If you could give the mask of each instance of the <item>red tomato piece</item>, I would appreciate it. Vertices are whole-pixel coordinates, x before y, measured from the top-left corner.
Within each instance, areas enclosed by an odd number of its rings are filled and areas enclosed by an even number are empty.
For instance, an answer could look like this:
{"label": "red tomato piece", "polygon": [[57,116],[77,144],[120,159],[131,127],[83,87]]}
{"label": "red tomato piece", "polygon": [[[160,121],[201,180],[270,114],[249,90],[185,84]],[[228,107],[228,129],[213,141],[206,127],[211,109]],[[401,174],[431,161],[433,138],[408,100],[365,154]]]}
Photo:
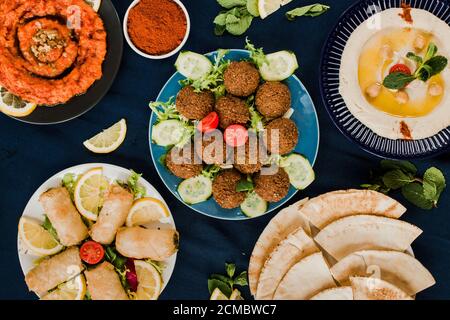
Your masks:
{"label": "red tomato piece", "polygon": [[94,241],[87,241],[81,246],[80,251],[80,258],[85,262],[92,265],[99,263],[103,258],[105,253],[105,251],[101,244],[98,243]]}
{"label": "red tomato piece", "polygon": [[200,121],[197,128],[200,132],[207,133],[213,131],[218,128],[219,122],[219,117],[217,113],[216,112],[212,112]]}
{"label": "red tomato piece", "polygon": [[248,131],[244,126],[240,125],[230,125],[225,131],[224,135],[224,139],[227,144],[232,147],[239,147],[245,145],[248,139]]}
{"label": "red tomato piece", "polygon": [[390,74],[398,72],[405,74],[410,75],[412,74],[411,70],[407,65],[399,63],[391,67],[390,71],[389,72]]}

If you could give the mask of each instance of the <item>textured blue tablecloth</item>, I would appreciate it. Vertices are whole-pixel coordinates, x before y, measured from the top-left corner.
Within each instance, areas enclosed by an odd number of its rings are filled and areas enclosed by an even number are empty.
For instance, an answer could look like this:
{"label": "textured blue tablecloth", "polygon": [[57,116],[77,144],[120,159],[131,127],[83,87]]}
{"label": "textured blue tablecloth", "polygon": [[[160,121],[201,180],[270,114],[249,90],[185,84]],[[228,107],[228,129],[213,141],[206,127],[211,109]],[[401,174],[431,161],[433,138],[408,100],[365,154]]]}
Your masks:
{"label": "textured blue tablecloth", "polygon": [[[253,246],[272,215],[246,222],[225,222],[205,217],[190,210],[173,197],[160,180],[151,162],[147,137],[150,112],[147,106],[150,99],[154,99],[165,82],[173,74],[175,57],[167,60],[153,61],[142,58],[136,54],[125,44],[124,57],[120,71],[114,84],[107,96],[91,111],[77,119],[67,123],[53,126],[35,126],[21,123],[0,114],[0,299],[34,299],[35,295],[28,293],[18,259],[16,244],[18,220],[29,198],[44,181],[61,170],[74,165],[91,162],[106,162],[143,172],[146,179],[158,189],[169,204],[181,235],[181,245],[174,274],[168,286],[162,295],[162,299],[208,299],[207,278],[212,273],[222,273],[225,261],[236,262],[239,269],[246,269]],[[356,187],[367,180],[369,169],[377,165],[379,160],[360,150],[339,133],[330,120],[321,101],[319,90],[319,60],[322,46],[340,14],[355,0],[323,0],[333,8],[325,15],[317,18],[302,18],[290,23],[283,17],[286,9],[314,1],[294,0],[291,4],[264,21],[256,19],[247,35],[258,46],[263,46],[267,52],[288,49],[296,52],[301,66],[297,74],[309,90],[316,105],[320,120],[321,140],[319,155],[316,166],[317,180],[307,191],[297,195],[294,201],[306,196],[313,196],[332,190]],[[413,246],[416,255],[436,278],[438,284],[418,296],[419,299],[450,299],[450,198],[447,191],[436,210],[425,212],[410,206],[405,219],[417,225],[425,231]],[[185,49],[201,52],[209,52],[219,48],[243,48],[244,37],[214,37],[212,21],[219,10],[215,0],[184,0],[192,21],[192,32]],[[122,147],[111,155],[95,155],[87,151],[81,144],[85,140],[121,118],[126,118],[128,123],[128,135]],[[446,154],[437,158],[415,162],[422,169],[432,164],[450,173],[450,156]],[[122,20],[130,0],[113,0]],[[243,293],[248,297],[248,290]]]}

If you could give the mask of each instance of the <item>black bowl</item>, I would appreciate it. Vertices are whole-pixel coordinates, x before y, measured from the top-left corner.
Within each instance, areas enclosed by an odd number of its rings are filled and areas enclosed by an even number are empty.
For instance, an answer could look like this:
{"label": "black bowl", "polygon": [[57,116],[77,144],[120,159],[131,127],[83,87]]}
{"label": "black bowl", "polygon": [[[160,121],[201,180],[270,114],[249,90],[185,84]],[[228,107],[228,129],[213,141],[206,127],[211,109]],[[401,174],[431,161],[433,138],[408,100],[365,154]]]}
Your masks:
{"label": "black bowl", "polygon": [[121,24],[119,17],[114,6],[110,0],[103,0],[99,12],[102,19],[107,33],[107,52],[103,66],[103,74],[101,79],[97,81],[82,95],[74,97],[66,103],[52,107],[40,106],[31,114],[25,117],[13,117],[17,120],[33,124],[53,124],[60,123],[71,120],[85,113],[94,107],[106,94],[109,90],[118,72],[122,58],[123,50],[123,40]]}

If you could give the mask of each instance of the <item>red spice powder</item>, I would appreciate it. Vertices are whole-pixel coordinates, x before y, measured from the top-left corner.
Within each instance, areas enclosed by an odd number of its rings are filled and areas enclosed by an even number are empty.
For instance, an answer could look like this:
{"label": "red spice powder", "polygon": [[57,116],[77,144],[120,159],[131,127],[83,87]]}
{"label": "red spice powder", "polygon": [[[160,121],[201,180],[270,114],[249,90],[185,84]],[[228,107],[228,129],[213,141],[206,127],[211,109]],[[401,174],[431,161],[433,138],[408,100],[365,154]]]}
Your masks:
{"label": "red spice powder", "polygon": [[183,40],[187,30],[187,22],[186,17],[181,7],[171,0],[141,0],[136,6],[131,9],[129,13],[127,26],[129,35],[131,40],[136,47],[147,54],[156,55],[163,55],[177,48]]}
{"label": "red spice powder", "polygon": [[406,3],[406,2],[402,1],[401,6],[403,12],[398,15],[403,18],[407,23],[413,23],[413,19],[411,13],[411,5],[407,4]]}
{"label": "red spice powder", "polygon": [[400,131],[404,137],[404,139],[408,140],[412,140],[412,137],[411,132],[407,124],[403,121],[401,121],[400,126]]}

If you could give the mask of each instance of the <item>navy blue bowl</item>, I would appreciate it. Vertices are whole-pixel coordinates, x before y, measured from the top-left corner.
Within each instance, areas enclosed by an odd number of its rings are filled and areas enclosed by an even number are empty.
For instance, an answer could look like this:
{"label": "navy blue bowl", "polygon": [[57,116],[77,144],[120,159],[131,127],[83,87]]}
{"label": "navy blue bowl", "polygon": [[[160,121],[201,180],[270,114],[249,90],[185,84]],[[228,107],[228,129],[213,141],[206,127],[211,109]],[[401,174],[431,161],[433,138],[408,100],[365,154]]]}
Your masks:
{"label": "navy blue bowl", "polygon": [[[381,137],[368,128],[352,115],[339,92],[339,72],[342,53],[347,41],[354,30],[362,23],[373,15],[377,11],[367,11],[375,6],[383,11],[392,8],[400,8],[403,0],[363,0],[350,7],[340,18],[335,27],[330,34],[322,50],[322,59],[320,69],[320,86],[322,98],[327,111],[337,128],[350,140],[366,151],[379,157],[394,159],[405,159],[426,158],[446,152],[450,143],[450,127],[431,137],[419,140],[394,140]],[[411,0],[405,2],[414,8],[423,9],[435,15],[450,25],[450,19],[448,14],[450,9],[450,3],[445,0]]]}
{"label": "navy blue bowl", "polygon": [[[294,151],[303,154],[313,165],[317,157],[319,145],[319,125],[315,107],[309,94],[299,79],[294,75],[284,81],[289,86],[292,96],[292,107],[295,111],[291,118],[296,124],[299,130],[300,136],[299,142]],[[151,140],[152,132],[152,128],[156,121],[156,116],[152,114],[149,127],[149,139],[151,156],[156,169],[163,182],[176,198],[183,202],[177,191],[178,186],[182,180],[171,174],[169,170],[161,163],[160,158],[167,153],[167,149],[153,144]],[[204,215],[218,219],[229,220],[245,220],[249,218],[244,215],[239,208],[231,210],[223,209],[212,198],[207,201],[196,205],[186,205],[190,208]],[[164,86],[157,98],[157,101],[168,101],[171,97],[176,96],[181,88],[179,81],[185,78],[177,71],[168,81]],[[233,61],[237,61],[249,58],[249,52],[245,50],[230,50],[225,58]],[[267,214],[281,207],[293,197],[298,191],[291,186],[288,196],[279,202],[270,204]],[[213,52],[206,55],[212,61],[218,52]]]}

